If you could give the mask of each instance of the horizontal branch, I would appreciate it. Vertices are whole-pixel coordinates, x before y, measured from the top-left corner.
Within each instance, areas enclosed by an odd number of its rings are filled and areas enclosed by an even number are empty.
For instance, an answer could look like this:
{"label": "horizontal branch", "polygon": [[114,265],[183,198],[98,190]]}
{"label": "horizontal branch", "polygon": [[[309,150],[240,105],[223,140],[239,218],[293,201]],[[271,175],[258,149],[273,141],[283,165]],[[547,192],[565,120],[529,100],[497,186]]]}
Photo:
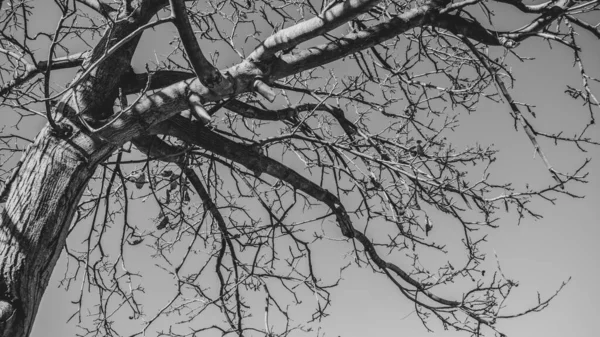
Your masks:
{"label": "horizontal branch", "polygon": [[469,38],[481,43],[492,46],[505,46],[508,48],[515,46],[515,42],[507,38],[504,33],[491,30],[484,27],[477,21],[456,15],[442,14],[437,17],[433,26],[437,28],[441,28],[449,31],[456,35],[461,35]]}
{"label": "horizontal branch", "polygon": [[557,16],[565,10],[568,0],[563,0],[552,7],[557,9],[542,15],[531,23],[518,30],[510,32],[497,32],[483,27],[479,22],[456,15],[446,14],[442,9],[440,14],[440,8],[446,5],[448,1],[430,1],[423,5],[396,16],[388,21],[378,24],[355,33],[348,34],[334,41],[304,50],[284,55],[275,60],[271,73],[272,78],[281,78],[335,61],[354,53],[374,46],[417,27],[430,26],[430,27],[446,29],[456,34],[462,35],[481,43],[511,48],[515,46],[517,42],[531,36],[536,32],[542,29],[555,20]]}
{"label": "horizontal branch", "polygon": [[233,100],[224,105],[224,107],[229,110],[244,117],[249,118],[261,120],[278,121],[282,121],[297,115],[298,111],[297,108],[287,108],[276,110],[266,110],[255,107],[247,103],[242,102],[238,100]]}
{"label": "horizontal branch", "polygon": [[[438,12],[439,7],[446,5],[448,0],[437,1],[433,0],[421,6],[407,12],[386,22],[357,33],[351,34],[337,41],[321,46],[290,55],[284,55],[271,62],[272,66],[269,72],[264,72],[260,65],[246,60],[223,71],[231,76],[236,91],[232,93],[210,90],[197,79],[189,79],[172,85],[139,100],[132,108],[130,113],[124,114],[122,122],[116,123],[111,127],[103,130],[102,137],[120,143],[127,141],[128,137],[141,135],[148,125],[152,125],[165,120],[189,108],[190,92],[201,98],[201,101],[215,101],[227,98],[242,93],[255,90],[253,86],[257,78],[262,78],[269,82],[340,59],[351,53],[371,47],[381,42],[394,37],[410,29],[432,23]],[[121,130],[127,130],[124,134]]]}
{"label": "horizontal branch", "polygon": [[143,136],[132,139],[132,144],[141,152],[155,159],[167,162],[178,163],[182,163],[185,157],[183,154],[184,149],[170,145],[156,136]]}
{"label": "horizontal branch", "polygon": [[[146,126],[163,121],[189,108],[190,92],[199,98],[200,103],[227,99],[238,94],[254,90],[254,83],[258,78],[267,83],[338,60],[353,53],[369,48],[414,28],[425,26],[438,27],[489,45],[503,45],[510,48],[515,45],[513,38],[521,39],[530,35],[512,32],[500,33],[486,29],[478,23],[456,15],[440,13],[449,2],[448,0],[432,0],[419,7],[414,8],[393,18],[388,21],[345,36],[335,41],[323,45],[281,56],[269,62],[269,67],[246,60],[221,72],[228,74],[235,92],[212,90],[196,79],[188,79],[174,84],[139,100],[130,113],[125,115],[124,123],[116,123],[115,126],[126,128],[129,135],[140,135],[144,128],[138,121],[143,120]],[[103,137],[110,139],[121,132],[115,128],[107,130]],[[245,108],[241,111],[258,113],[258,111]],[[123,137],[119,137],[118,142],[128,141]],[[532,25],[528,25],[527,32]]]}
{"label": "horizontal branch", "polygon": [[98,0],[77,0],[77,2],[79,2],[94,10],[99,13],[104,17],[107,18],[109,17],[111,13],[118,11],[109,5],[102,2]]}
{"label": "horizontal branch", "polygon": [[446,5],[449,1],[448,0],[436,1],[432,0],[421,6],[412,9],[393,18],[388,21],[368,28],[362,31],[345,35],[345,36],[332,42],[289,54],[283,55],[279,58],[274,60],[273,67],[271,71],[271,78],[276,79],[284,77],[333,62],[354,53],[374,46],[380,43],[390,39],[411,29],[433,23],[433,19],[439,8]]}

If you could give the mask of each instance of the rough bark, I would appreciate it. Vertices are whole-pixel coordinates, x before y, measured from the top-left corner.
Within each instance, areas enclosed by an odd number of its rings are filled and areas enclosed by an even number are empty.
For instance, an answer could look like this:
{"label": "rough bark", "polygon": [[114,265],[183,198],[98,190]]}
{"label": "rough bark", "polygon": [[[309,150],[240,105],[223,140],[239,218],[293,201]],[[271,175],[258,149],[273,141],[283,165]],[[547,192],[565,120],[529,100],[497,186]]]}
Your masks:
{"label": "rough bark", "polygon": [[[112,106],[121,77],[114,74],[125,74],[130,68],[130,61],[139,39],[138,36],[112,55],[78,86],[76,100],[67,93],[60,104],[65,104],[64,116],[56,120],[62,125],[69,124],[74,131],[66,138],[58,137],[48,124],[40,133],[33,144],[27,149],[13,181],[2,214],[0,225],[0,337],[25,337],[29,335],[42,297],[57,260],[65,244],[67,232],[82,193],[99,163],[106,159],[122,143],[97,136],[93,136],[89,130],[81,129],[74,111],[78,111],[89,118],[103,117]],[[120,20],[112,29],[107,31],[102,39],[83,63],[87,67],[101,57],[106,50],[150,19],[166,2],[161,0],[146,1],[124,20]],[[121,138],[126,138],[127,130],[120,129]]]}
{"label": "rough bark", "polygon": [[29,336],[38,307],[56,262],[64,246],[68,229],[78,202],[84,189],[98,164],[113,151],[114,147],[79,132],[69,139],[60,139],[53,134],[47,126],[23,155],[23,160],[2,213],[0,231],[0,336],[7,337]]}
{"label": "rough bark", "polygon": [[[206,101],[214,101],[239,93],[250,91],[256,78],[265,77],[270,81],[316,66],[310,61],[316,54],[307,55],[301,54],[275,63],[272,67],[245,61],[226,70],[234,84],[235,92],[231,93],[209,90],[197,79],[189,79],[172,85],[139,100],[128,113],[94,137],[65,118],[59,122],[71,124],[74,129],[73,136],[67,139],[58,138],[47,126],[25,153],[3,211],[0,226],[0,337],[26,337],[30,333],[38,307],[56,262],[65,243],[67,233],[79,198],[97,166],[121,144],[148,132],[151,127],[186,109],[189,94],[193,93]],[[76,88],[75,100],[64,99],[70,106],[69,119],[77,120],[73,113],[77,111],[92,121],[105,118],[105,113],[113,104],[119,84],[126,90],[128,86],[120,83],[124,79],[114,74],[126,74],[139,37],[136,38],[105,61]],[[107,32],[83,65],[88,68],[112,46],[149,20],[152,14],[165,5],[166,1],[157,0],[144,2],[134,13]],[[362,43],[348,43],[345,47],[319,49],[320,65],[336,60],[356,50],[366,48]],[[395,35],[423,22],[429,7],[425,5],[422,10],[412,11],[402,18]]]}
{"label": "rough bark", "polygon": [[[358,238],[379,267],[392,269],[376,256],[369,241],[353,230],[342,206],[332,194],[267,157],[261,157],[250,148],[210,133],[201,125],[195,125],[174,116],[189,107],[190,96],[199,97],[200,103],[230,98],[237,94],[253,90],[257,80],[269,82],[331,62],[375,45],[416,27],[433,26],[490,45],[514,46],[515,42],[544,27],[556,16],[546,16],[516,33],[502,34],[489,30],[469,19],[439,11],[440,7],[448,5],[448,0],[433,0],[384,22],[363,30],[351,33],[338,40],[308,49],[284,54],[274,59],[277,53],[327,32],[372,7],[380,1],[355,0],[334,5],[317,18],[281,31],[266,41],[244,61],[221,73],[212,68],[208,78],[227,76],[228,90],[217,90],[209,85],[213,80],[193,79],[191,73],[169,71],[161,73],[148,89],[159,89],[165,83],[180,81],[140,99],[114,123],[105,128],[96,136],[65,119],[59,122],[70,124],[74,131],[67,139],[59,137],[47,126],[27,150],[16,174],[0,219],[0,337],[26,337],[30,333],[40,301],[61,251],[78,202],[84,189],[98,165],[123,143],[141,135],[154,133],[170,134],[227,158],[234,160],[259,173],[264,172],[287,182],[326,204],[336,213],[345,236]],[[145,86],[148,75],[133,74],[130,68],[131,58],[140,37],[136,36],[128,45],[101,64],[77,86],[69,118],[76,121],[72,111],[77,111],[93,122],[100,122],[112,112],[112,105],[120,86],[124,93],[134,93]],[[70,65],[83,63],[88,69],[116,43],[126,38],[167,3],[163,0],[140,1],[135,11],[116,23],[103,37],[87,59],[67,59]],[[258,119],[282,119],[294,112],[283,110],[267,114],[232,101],[229,108]],[[24,75],[0,89],[0,95],[45,70],[49,65],[39,64]],[[80,1],[106,15],[110,14],[112,9],[94,1]],[[178,20],[180,30],[188,33],[186,47],[195,41],[188,23]],[[188,50],[192,63],[202,54],[198,47]],[[153,138],[140,138],[135,143],[143,150]],[[183,19],[186,10],[180,5],[176,18]],[[204,58],[195,68],[207,68],[209,64]],[[526,10],[539,11],[539,7],[525,6]],[[54,63],[52,69],[60,69],[60,64]],[[521,6],[513,1],[501,1]],[[440,303],[449,304],[429,296]],[[560,7],[567,3],[561,0]]]}

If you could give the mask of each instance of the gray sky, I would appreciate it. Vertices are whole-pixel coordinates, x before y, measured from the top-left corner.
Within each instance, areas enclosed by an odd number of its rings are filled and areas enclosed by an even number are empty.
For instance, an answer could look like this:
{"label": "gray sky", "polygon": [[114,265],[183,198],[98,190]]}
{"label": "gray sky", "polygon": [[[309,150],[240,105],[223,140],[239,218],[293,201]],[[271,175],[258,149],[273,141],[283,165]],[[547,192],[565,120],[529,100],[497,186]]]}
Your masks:
{"label": "gray sky", "polygon": [[[488,258],[495,264],[495,253],[506,276],[519,281],[520,286],[516,288],[506,304],[510,311],[518,312],[536,303],[538,290],[544,299],[554,293],[561,283],[571,277],[571,282],[545,311],[499,323],[498,328],[509,336],[594,336],[596,318],[600,316],[600,296],[595,288],[600,272],[600,250],[595,242],[600,235],[600,162],[600,148],[586,147],[588,153],[580,153],[573,145],[553,147],[548,141],[541,144],[554,167],[564,170],[573,170],[587,157],[594,158],[589,166],[588,184],[572,186],[570,190],[587,198],[580,200],[560,198],[555,206],[546,202],[534,202],[535,209],[546,217],[537,221],[527,218],[518,226],[514,214],[504,216],[499,223],[501,228],[491,231],[487,242],[481,247],[489,253]],[[413,312],[414,308],[389,281],[380,275],[373,275],[370,270],[351,267],[345,274],[339,288],[333,291],[333,306],[330,311],[331,316],[322,322],[321,329],[326,332],[325,336],[463,336],[452,332],[445,332],[442,327],[434,323],[435,334],[428,333]],[[572,53],[564,48],[549,49],[546,42],[529,40],[517,49],[518,53],[537,58],[524,64],[513,63],[513,73],[517,77],[516,87],[511,91],[517,101],[526,101],[536,106],[537,118],[534,123],[548,131],[566,130],[566,134],[571,135],[587,122],[588,114],[578,103],[571,100],[563,93],[566,83],[579,84],[580,80],[577,69],[573,67]],[[462,123],[456,134],[456,141],[464,146],[475,141],[485,145],[493,144],[501,150],[497,164],[492,173],[497,182],[514,181],[518,187],[527,184],[538,187],[551,183],[551,179],[524,133],[515,131],[506,105],[482,101],[476,113],[463,116]],[[74,336],[78,332],[73,323],[64,323],[76,307],[69,303],[77,298],[77,286],[69,294],[56,287],[65,269],[64,255],[58,264],[40,307],[32,336]],[[600,45],[588,34],[581,34],[588,73],[600,75]],[[140,65],[152,58],[158,47],[155,42],[169,35],[165,30],[158,33],[146,32],[135,59]],[[330,270],[336,270],[343,261],[346,250],[338,250],[336,244],[318,248],[329,257],[320,266],[325,274]],[[147,293],[152,295],[148,306],[164,304],[160,300],[171,293],[161,294],[162,282],[170,282],[158,276],[147,281]],[[41,124],[39,120],[28,125],[26,132],[35,133]],[[595,126],[588,135],[600,140],[599,130]],[[45,13],[44,19],[53,26],[55,18]],[[139,220],[152,213],[151,209],[139,215]],[[331,66],[340,71],[340,63]],[[149,258],[139,255],[139,260]],[[2,111],[3,116],[11,112]]]}

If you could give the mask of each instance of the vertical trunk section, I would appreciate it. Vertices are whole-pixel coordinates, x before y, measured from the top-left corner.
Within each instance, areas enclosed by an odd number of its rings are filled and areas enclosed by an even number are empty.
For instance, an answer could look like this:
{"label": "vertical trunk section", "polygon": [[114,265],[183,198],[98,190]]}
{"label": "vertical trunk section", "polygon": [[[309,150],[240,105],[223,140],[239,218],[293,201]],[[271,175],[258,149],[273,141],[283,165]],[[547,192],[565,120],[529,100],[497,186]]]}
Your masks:
{"label": "vertical trunk section", "polygon": [[85,187],[92,176],[99,162],[108,156],[114,150],[113,146],[94,139],[76,130],[70,139],[58,139],[47,126],[39,135],[34,143],[28,147],[1,214],[0,231],[0,337],[25,337],[29,335],[43,294],[57,260],[64,246],[67,232],[79,200]]}

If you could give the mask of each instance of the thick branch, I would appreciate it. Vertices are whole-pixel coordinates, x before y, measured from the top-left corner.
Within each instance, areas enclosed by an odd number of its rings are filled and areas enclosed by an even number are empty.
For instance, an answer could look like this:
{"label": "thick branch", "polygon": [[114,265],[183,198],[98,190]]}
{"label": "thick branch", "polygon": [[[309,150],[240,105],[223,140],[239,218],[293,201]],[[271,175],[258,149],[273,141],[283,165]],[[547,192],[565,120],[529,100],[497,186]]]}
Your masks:
{"label": "thick branch", "polygon": [[[65,99],[59,104],[56,120],[71,126],[74,131],[69,140],[59,139],[47,125],[27,149],[0,218],[0,274],[0,336],[24,337],[29,335],[43,294],[56,262],[65,245],[66,238],[78,201],[99,163],[104,161],[117,147],[92,135],[61,115],[66,105]],[[105,63],[99,66],[95,75],[80,86],[84,91],[85,105],[96,112],[106,103],[106,99],[120,79],[116,74],[121,74],[128,68],[136,45],[137,40],[121,50]],[[107,32],[92,53],[91,60],[101,58],[105,51],[152,17],[165,1],[141,1],[136,10],[125,20],[117,21]],[[72,111],[68,111],[68,115],[73,116]]]}
{"label": "thick branch", "polygon": [[[267,77],[269,82],[340,59],[348,55],[373,46],[414,28],[426,25],[454,30],[457,34],[463,32],[468,37],[489,44],[511,44],[510,39],[502,40],[502,36],[494,36],[495,32],[489,31],[477,24],[460,17],[446,14],[439,14],[439,8],[448,4],[445,0],[440,2],[436,1],[431,1],[422,6],[410,10],[386,22],[346,36],[336,41],[296,53],[285,55],[275,60],[269,72],[265,73],[256,63],[245,61],[226,70],[231,76],[237,94],[253,90],[253,84],[256,78],[263,78]],[[135,105],[130,113],[125,115],[123,122],[115,125],[128,130],[129,135],[138,135],[142,132],[144,127],[138,122],[143,119],[146,124],[153,125],[189,108],[189,93],[192,92],[199,97],[201,101],[215,101],[230,97],[228,93],[211,90],[205,86],[198,80],[187,80],[172,85],[154,94],[142,99]],[[112,137],[117,134],[123,135],[117,128],[109,129],[102,136],[108,139],[113,139],[118,142],[127,141],[125,138],[121,140]]]}
{"label": "thick branch", "polygon": [[539,31],[547,27],[551,23],[558,17],[563,14],[571,3],[571,0],[558,0],[548,5],[549,7],[545,8],[540,16],[534,20],[529,24],[513,32],[522,36],[526,36],[527,34],[531,34]]}
{"label": "thick branch", "polygon": [[225,105],[224,107],[229,110],[247,118],[250,118],[262,120],[291,120],[292,117],[296,117],[299,112],[310,111],[324,111],[330,113],[333,117],[337,119],[341,126],[347,134],[352,135],[356,133],[356,126],[351,122],[345,118],[344,113],[341,109],[333,107],[327,104],[320,104],[308,103],[297,106],[276,110],[266,110],[258,108],[246,103],[236,100],[232,100]]}
{"label": "thick branch", "polygon": [[123,89],[123,93],[127,95],[137,93],[146,88],[150,75],[153,79],[147,88],[151,90],[161,89],[176,83],[195,77],[195,74],[188,72],[180,71],[160,70],[150,74],[146,73],[133,74],[129,77],[123,78],[119,86]]}
{"label": "thick branch", "polygon": [[121,75],[129,71],[131,60],[142,32],[146,29],[170,20],[160,20],[147,24],[154,15],[167,4],[166,0],[147,0],[139,2],[137,7],[124,18],[117,21],[103,36],[84,63],[85,71],[80,72],[71,83],[70,88],[74,88],[76,105],[72,106],[76,112],[84,113],[93,118],[105,118],[106,116],[98,115],[96,110],[106,111],[107,105],[112,106],[112,101],[116,96],[118,86],[121,79]]}
{"label": "thick branch", "polygon": [[363,246],[376,265],[384,270],[389,270],[420,292],[424,294],[430,299],[440,304],[458,309],[462,303],[444,299],[433,294],[399,267],[383,259],[379,256],[369,238],[354,228],[344,207],[338,198],[327,190],[309,180],[290,168],[254,150],[248,145],[237,143],[216,133],[205,127],[201,123],[191,122],[180,116],[176,116],[155,127],[152,132],[168,134],[184,141],[201,147],[211,152],[240,164],[253,171],[266,173],[287,183],[317,200],[327,205],[336,218],[343,235],[349,239],[356,238]]}
{"label": "thick branch", "polygon": [[305,41],[306,41],[330,31],[351,20],[357,16],[366,12],[380,2],[380,0],[347,0],[333,6],[314,18],[301,22],[293,26],[279,31],[269,37],[248,56],[247,59],[254,62],[269,60],[279,51],[285,50],[296,46]]}
{"label": "thick branch", "polygon": [[449,1],[444,0],[442,1],[430,1],[423,5],[408,11],[386,22],[379,24],[356,33],[349,34],[335,41],[308,49],[284,55],[274,61],[273,67],[270,76],[275,79],[285,77],[306,70],[321,66],[339,59],[356,52],[376,45],[414,28],[433,23],[433,19],[439,8],[446,5]]}
{"label": "thick branch", "polygon": [[205,57],[195,37],[193,29],[188,19],[185,6],[183,0],[169,0],[171,7],[175,25],[179,34],[185,50],[193,69],[199,80],[203,85],[211,89],[215,89],[220,91],[231,90],[231,86],[218,69],[213,66]]}
{"label": "thick branch", "polygon": [[182,163],[185,157],[182,149],[168,144],[156,136],[142,136],[133,139],[131,141],[136,148],[146,155],[158,160],[175,163]]}
{"label": "thick branch", "polygon": [[541,16],[530,24],[518,30],[511,32],[498,32],[487,29],[478,22],[457,15],[443,14],[438,14],[438,10],[448,2],[442,3],[431,1],[424,5],[413,9],[395,17],[388,21],[345,36],[335,41],[308,49],[285,55],[276,60],[271,73],[272,78],[280,78],[329,63],[354,53],[374,46],[416,27],[429,26],[446,29],[456,34],[460,34],[479,42],[489,45],[502,45],[509,48],[516,46],[515,41],[523,40],[545,27],[564,11],[568,2],[564,1],[554,6],[557,10],[551,11]]}
{"label": "thick branch", "polygon": [[[266,73],[254,62],[245,61],[226,70],[231,76],[237,94],[253,90],[253,85],[256,78],[267,77],[272,81],[343,58],[347,55],[375,45],[413,28],[428,24],[434,24],[439,8],[447,4],[447,0],[440,1],[431,1],[422,6],[409,11],[389,21],[354,34],[350,34],[340,40],[324,45],[290,55],[285,55],[273,62],[273,66],[270,72]],[[215,101],[229,97],[229,93],[209,89],[196,79],[176,83],[140,100],[132,109],[130,113],[124,114],[123,121],[105,130],[102,136],[119,143],[127,141],[126,136],[138,136],[147,125],[152,125],[167,119],[180,112],[189,108],[191,92],[202,101]],[[127,134],[122,134],[121,129],[127,129]],[[139,123],[140,119],[144,121],[143,125]]]}
{"label": "thick branch", "polygon": [[116,12],[116,9],[112,8],[110,5],[103,3],[98,0],[76,0],[79,2],[94,10],[99,13],[104,17],[107,18],[109,17],[111,13]]}
{"label": "thick branch", "polygon": [[[396,18],[365,31],[350,35],[343,39],[327,45],[310,49],[294,55],[287,55],[275,61],[271,72],[266,73],[254,62],[245,61],[226,70],[231,76],[237,94],[252,91],[254,83],[257,78],[266,77],[271,81],[340,59],[349,54],[375,45],[410,29],[424,24],[430,20],[429,14],[436,14],[432,10],[443,4],[432,1],[425,5],[412,10]],[[140,134],[143,128],[139,121],[143,120],[145,124],[151,125],[164,120],[180,112],[189,108],[189,93],[193,93],[205,101],[215,101],[229,97],[230,93],[210,90],[197,79],[176,83],[142,99],[131,109],[131,113],[125,114],[121,123],[115,123],[114,127],[108,128],[102,136],[120,143],[129,140],[115,135],[121,134],[120,129],[126,129],[129,136],[136,136]]]}

